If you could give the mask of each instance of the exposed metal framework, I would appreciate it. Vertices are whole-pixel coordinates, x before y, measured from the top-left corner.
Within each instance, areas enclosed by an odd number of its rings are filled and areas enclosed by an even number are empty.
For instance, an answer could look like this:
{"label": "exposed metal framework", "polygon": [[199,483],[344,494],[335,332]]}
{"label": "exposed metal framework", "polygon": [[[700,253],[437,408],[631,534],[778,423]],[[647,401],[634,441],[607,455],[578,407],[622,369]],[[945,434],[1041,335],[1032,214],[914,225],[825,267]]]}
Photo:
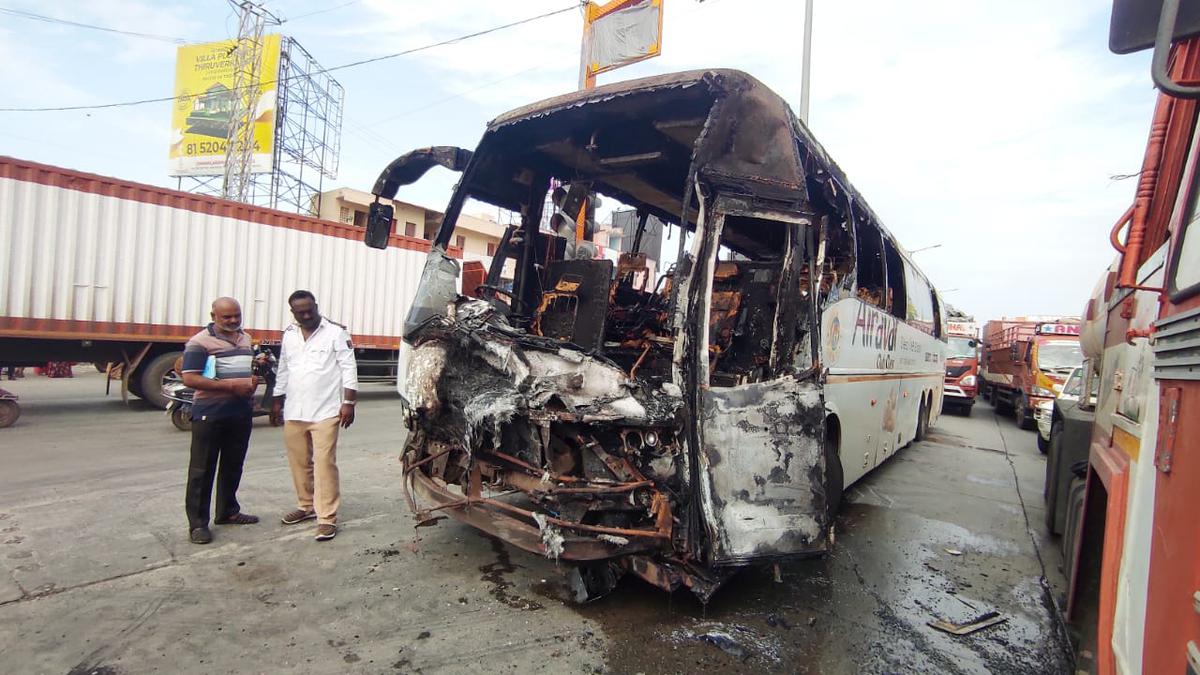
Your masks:
{"label": "exposed metal framework", "polygon": [[249,195],[254,151],[254,138],[255,116],[261,91],[262,80],[261,63],[263,47],[263,34],[268,12],[261,6],[248,0],[244,0],[236,5],[240,15],[238,36],[233,52],[233,91],[235,103],[227,134],[222,194],[225,199],[246,202]]}
{"label": "exposed metal framework", "polygon": [[[179,189],[305,214],[317,214],[324,179],[335,179],[338,173],[344,98],[343,86],[324,70],[296,40],[285,36],[281,41],[280,65],[278,75],[276,117],[272,171],[263,173],[243,172],[238,182],[236,193],[229,193],[228,160],[225,176],[179,177]],[[251,86],[246,89],[257,92],[258,87]],[[251,156],[245,158],[248,167]]]}
{"label": "exposed metal framework", "polygon": [[325,178],[336,179],[338,173],[343,112],[344,92],[342,85],[324,70],[302,46],[292,38],[284,38],[281,46],[279,99],[275,143],[274,170],[270,175],[271,207],[315,214],[319,209],[319,199]]}

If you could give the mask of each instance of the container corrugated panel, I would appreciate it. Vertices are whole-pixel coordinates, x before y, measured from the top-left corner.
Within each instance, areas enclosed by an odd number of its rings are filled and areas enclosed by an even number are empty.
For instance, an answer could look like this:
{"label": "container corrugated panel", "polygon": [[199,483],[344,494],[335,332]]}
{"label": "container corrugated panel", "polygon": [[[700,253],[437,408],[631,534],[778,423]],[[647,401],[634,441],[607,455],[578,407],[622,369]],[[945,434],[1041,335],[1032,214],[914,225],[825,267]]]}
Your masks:
{"label": "container corrugated panel", "polygon": [[360,228],[247,205],[0,157],[0,331],[0,335],[148,341],[185,339],[208,322],[211,300],[224,294],[242,301],[245,328],[260,339],[273,339],[292,320],[285,299],[294,290],[304,288],[314,292],[324,315],[349,327],[359,347],[398,348],[405,314],[418,285],[429,242],[393,235],[386,251],[365,247]]}

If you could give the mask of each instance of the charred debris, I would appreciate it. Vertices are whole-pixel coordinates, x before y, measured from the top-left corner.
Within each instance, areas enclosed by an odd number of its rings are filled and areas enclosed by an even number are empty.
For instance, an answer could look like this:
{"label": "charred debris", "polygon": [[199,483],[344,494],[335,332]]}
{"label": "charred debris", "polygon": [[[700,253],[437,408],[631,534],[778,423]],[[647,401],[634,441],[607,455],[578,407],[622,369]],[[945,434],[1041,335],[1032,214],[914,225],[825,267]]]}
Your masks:
{"label": "charred debris", "polygon": [[[579,601],[602,596],[627,572],[669,591],[684,585],[705,601],[738,566],[820,553],[828,546],[831,494],[825,446],[818,322],[821,301],[852,288],[849,220],[875,221],[834,165],[778,96],[744,73],[720,70],[681,73],[607,86],[519,108],[493,121],[474,152],[450,147],[426,148],[398,158],[381,174],[374,193],[387,198],[435,165],[463,172],[431,252],[405,328],[411,351],[403,389],[409,437],[403,455],[406,500],[420,522],[447,514],[527,551],[575,564],[569,576]],[[553,234],[541,229],[543,204],[553,184],[576,206],[596,193],[638,208],[638,243],[650,214],[692,232],[671,268],[656,281],[637,245],[616,262],[572,254],[588,245],[566,227]],[[521,224],[507,229],[484,283],[463,281],[458,293],[459,263],[447,254],[455,221],[469,198],[521,213]],[[369,227],[376,235],[391,216],[377,203]]]}

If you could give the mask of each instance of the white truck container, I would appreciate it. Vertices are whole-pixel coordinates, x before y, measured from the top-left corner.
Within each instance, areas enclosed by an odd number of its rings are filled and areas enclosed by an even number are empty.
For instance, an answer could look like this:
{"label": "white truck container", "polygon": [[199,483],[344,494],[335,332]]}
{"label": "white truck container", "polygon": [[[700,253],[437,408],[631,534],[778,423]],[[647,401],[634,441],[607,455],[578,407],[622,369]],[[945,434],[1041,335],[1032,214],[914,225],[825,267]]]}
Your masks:
{"label": "white truck container", "polygon": [[0,156],[0,337],[0,365],[35,366],[50,360],[124,364],[123,381],[131,392],[156,405],[165,405],[159,386],[188,338],[208,323],[210,302],[226,294],[242,302],[245,328],[258,343],[277,346],[283,329],[292,319],[285,299],[294,289],[312,290],[324,315],[348,327],[354,339],[363,379],[394,378],[404,320],[429,248],[428,241],[392,234],[386,251],[366,247],[359,227]]}

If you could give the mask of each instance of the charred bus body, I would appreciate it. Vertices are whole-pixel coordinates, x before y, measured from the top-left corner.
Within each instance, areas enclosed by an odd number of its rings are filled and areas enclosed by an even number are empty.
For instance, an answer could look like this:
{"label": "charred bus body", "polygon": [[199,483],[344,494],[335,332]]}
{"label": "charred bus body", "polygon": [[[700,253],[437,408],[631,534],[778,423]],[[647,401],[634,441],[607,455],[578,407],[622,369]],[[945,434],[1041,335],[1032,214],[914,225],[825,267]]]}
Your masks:
{"label": "charred bus body", "polygon": [[[387,198],[437,164],[463,173],[439,230],[405,329],[411,351],[403,391],[410,434],[403,455],[406,498],[420,521],[445,513],[530,552],[578,563],[570,574],[578,599],[596,598],[629,572],[667,590],[685,586],[705,600],[740,566],[822,553],[830,543],[830,522],[843,486],[836,444],[828,442],[820,323],[823,305],[834,299],[876,294],[874,314],[887,314],[889,290],[856,287],[854,223],[881,233],[879,222],[824,151],[777,95],[743,72],[716,70],[665,75],[578,92],[511,111],[492,122],[474,152],[448,147],[421,149],[397,159],[381,175],[374,192]],[[543,203],[552,185],[568,184],[568,204],[597,193],[637,208],[643,228],[649,214],[684,228],[675,267],[657,281],[649,276],[636,245],[617,262],[570,255],[577,243],[569,233],[541,229]],[[471,198],[521,214],[521,223],[506,231],[484,284],[457,292],[458,262],[446,255],[458,215]],[[388,227],[386,207],[376,205],[368,229]],[[516,266],[511,285],[500,278],[507,263]],[[921,401],[926,422],[931,395]]]}

